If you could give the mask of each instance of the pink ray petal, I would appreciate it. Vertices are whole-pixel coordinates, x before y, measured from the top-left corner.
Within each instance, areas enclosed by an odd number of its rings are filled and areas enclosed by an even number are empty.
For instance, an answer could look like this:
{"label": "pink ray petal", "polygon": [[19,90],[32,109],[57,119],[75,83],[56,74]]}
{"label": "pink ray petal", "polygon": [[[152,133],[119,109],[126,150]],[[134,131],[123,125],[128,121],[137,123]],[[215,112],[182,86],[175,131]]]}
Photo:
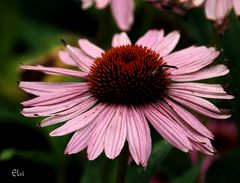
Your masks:
{"label": "pink ray petal", "polygon": [[229,99],[233,99],[235,97],[231,95],[228,95],[224,89],[223,89],[222,85],[218,84],[214,84],[196,83],[174,83],[169,86],[169,88],[172,90],[179,90],[179,92],[186,92],[186,94],[189,94],[202,97],[209,98]]}
{"label": "pink ray petal", "polygon": [[234,10],[237,16],[240,16],[240,1],[238,0],[233,0],[233,4]]}
{"label": "pink ray petal", "polygon": [[228,115],[222,114],[222,113],[217,107],[208,101],[204,99],[197,97],[184,94],[180,93],[172,92],[172,90],[169,94],[169,96],[183,105],[192,109],[202,114],[211,118],[221,119],[225,119],[230,117],[232,115]]}
{"label": "pink ray petal", "polygon": [[145,46],[154,50],[155,46],[159,45],[164,36],[164,32],[161,28],[161,30],[157,30],[153,29],[155,30],[150,30],[147,32],[141,37],[137,40],[136,45],[142,46],[145,47]]}
{"label": "pink ray petal", "polygon": [[88,9],[89,8],[93,5],[94,1],[95,0],[81,0],[82,2],[82,9]]}
{"label": "pink ray petal", "polygon": [[81,66],[86,67],[87,67],[89,71],[90,66],[93,64],[94,60],[94,59],[89,56],[82,51],[81,49],[67,45],[66,48],[69,55],[72,59],[74,59],[77,64],[81,67]]}
{"label": "pink ray petal", "polygon": [[142,110],[137,110],[132,107],[128,107],[130,108],[127,108],[127,116],[129,116],[127,119],[127,138],[130,152],[136,164],[141,164],[145,167],[150,154],[151,148],[151,143],[150,130],[146,120],[144,116],[143,118]]}
{"label": "pink ray petal", "polygon": [[171,90],[175,90],[177,92],[183,93],[200,97],[208,98],[223,99],[232,99],[235,97],[231,95],[229,95],[224,91],[223,87],[219,84],[213,84],[195,83],[174,83],[169,86],[170,91]]}
{"label": "pink ray petal", "polygon": [[222,22],[224,18],[229,12],[232,6],[232,2],[228,0],[206,0],[205,7],[205,13],[208,19],[212,20],[217,21],[220,23]]}
{"label": "pink ray petal", "polygon": [[130,28],[134,20],[134,15],[133,17],[134,11],[134,1],[132,0],[112,0],[111,5],[112,14],[119,28],[124,31],[128,31]]}
{"label": "pink ray petal", "polygon": [[86,78],[88,74],[84,72],[73,70],[61,68],[53,67],[45,67],[40,65],[36,66],[22,65],[21,64],[21,68],[27,70],[32,70],[44,72],[44,73],[54,75],[62,75],[75,77],[82,78]]}
{"label": "pink ray petal", "polygon": [[24,87],[33,89],[38,88],[36,89],[41,89],[48,92],[55,92],[59,90],[61,90],[67,88],[87,86],[87,84],[82,82],[35,82],[29,81],[31,82],[26,81],[22,81],[21,83],[20,81],[20,87]]}
{"label": "pink ray petal", "polygon": [[51,93],[28,100],[21,103],[24,106],[43,106],[55,104],[61,103],[74,98],[81,95],[83,93],[87,91],[78,90],[80,89],[76,89],[74,90],[68,91],[57,93]]}
{"label": "pink ray petal", "polygon": [[81,82],[63,82],[59,83],[47,82],[20,82],[19,85],[20,88],[29,93],[38,96],[40,96],[52,93],[56,93],[68,91],[72,91],[78,89],[82,91],[87,91],[89,87],[87,83]]}
{"label": "pink ray petal", "polygon": [[66,51],[63,51],[59,52],[59,56],[62,61],[67,64],[72,65],[78,66],[79,68],[85,72],[89,72],[90,66],[93,64],[94,60],[94,59],[85,54],[83,51],[77,48],[67,45],[66,47]]}
{"label": "pink ray petal", "polygon": [[210,141],[206,141],[206,143],[198,143],[192,142],[193,146],[194,149],[199,151],[207,155],[211,155],[211,156],[215,154],[215,151],[213,147],[212,146]]}
{"label": "pink ray petal", "polygon": [[146,106],[148,107],[145,107],[144,112],[145,115],[149,121],[158,132],[161,136],[174,146],[185,152],[187,152],[192,149],[192,147],[188,139],[185,135],[183,131],[180,127],[173,123],[161,113],[161,112],[150,106]]}
{"label": "pink ray petal", "polygon": [[193,0],[193,3],[195,7],[197,7],[204,3],[205,0]]}
{"label": "pink ray petal", "polygon": [[146,117],[144,115],[144,111],[143,113],[142,108],[136,108],[136,111],[139,115],[140,119],[143,123],[143,127],[145,130],[145,136],[146,142],[145,153],[146,154],[142,155],[142,159],[141,162],[143,163],[141,163],[143,167],[146,167],[147,165],[147,163],[151,153],[152,145],[151,139],[150,130]]}
{"label": "pink ray petal", "polygon": [[195,47],[191,46],[193,47],[186,48],[179,51],[173,53],[165,57],[164,58],[168,65],[172,65],[177,67],[179,69],[170,69],[170,73],[173,75],[177,75],[191,73],[197,71],[210,64],[214,61],[214,59],[218,57],[219,53],[219,52],[214,49],[216,48],[208,48],[203,46],[199,47]]}
{"label": "pink ray petal", "polygon": [[217,0],[216,15],[216,19],[221,22],[224,18],[225,17],[227,16],[227,13],[228,15],[232,7],[232,1],[228,0]]}
{"label": "pink ray petal", "polygon": [[184,121],[184,123],[185,123],[194,129],[199,133],[211,139],[215,138],[214,137],[212,133],[201,123],[198,119],[189,112],[175,103],[176,102],[170,101],[172,100],[165,99],[167,102],[172,108]]}
{"label": "pink ray petal", "polygon": [[125,112],[124,107],[118,106],[116,108],[116,112],[111,121],[106,132],[106,136],[105,138],[104,145],[105,153],[108,158],[113,159],[119,155],[124,145],[126,138],[127,133],[126,120],[127,117]]}
{"label": "pink ray petal", "polygon": [[98,57],[100,57],[103,52],[104,54],[104,50],[92,43],[86,39],[79,39],[78,42],[80,47],[86,54],[95,59]]}
{"label": "pink ray petal", "polygon": [[86,148],[89,142],[91,135],[93,131],[96,126],[96,122],[94,123],[92,123],[81,129],[75,132],[71,139],[70,140],[65,150],[65,154],[72,154],[77,153],[81,151]]}
{"label": "pink ray petal", "polygon": [[[81,110],[80,106],[76,105],[78,106],[74,106],[74,107],[67,110],[56,113],[56,115],[67,115],[76,111],[77,111]],[[88,94],[84,95],[85,94],[84,92],[83,96],[80,96],[84,98],[85,96],[88,97],[85,101],[81,102],[84,103],[87,105],[89,105],[87,104],[94,102],[92,103],[97,103],[97,99]],[[85,111],[87,111],[86,109]]]}
{"label": "pink ray petal", "polygon": [[66,51],[59,51],[58,55],[62,62],[68,65],[75,66],[79,66],[74,59],[71,58]]}
{"label": "pink ray petal", "polygon": [[174,90],[172,90],[168,92],[169,96],[172,96],[180,98],[194,103],[195,104],[197,104],[203,107],[203,108],[210,109],[208,110],[213,111],[217,113],[220,113],[220,110],[214,105],[208,101],[199,97],[192,96],[187,94],[181,93]]}
{"label": "pink ray petal", "polygon": [[106,136],[106,132],[108,127],[112,120],[116,112],[116,108],[111,106],[107,106],[108,109],[100,115],[101,120],[96,121],[98,122],[95,129],[93,131],[90,139],[89,142],[87,151],[88,157],[89,160],[93,160],[99,156],[103,150],[104,148],[104,141]]}
{"label": "pink ray petal", "polygon": [[24,108],[21,112],[24,116],[30,117],[43,116],[48,116],[53,115],[59,113],[57,112],[65,111],[72,108],[84,100],[86,100],[87,97],[81,97],[81,96],[77,98],[72,100],[55,104],[51,105],[43,106],[32,107],[28,108]]}
{"label": "pink ray petal", "polygon": [[177,81],[183,82],[190,81],[194,81],[206,79],[222,76],[223,76],[229,73],[229,69],[224,65],[220,64],[207,68],[205,68],[196,72],[188,74],[178,75],[172,75],[170,76],[172,80]]}
{"label": "pink ray petal", "polygon": [[215,0],[206,0],[205,5],[205,13],[208,19],[212,20],[216,20],[216,5],[217,1]]}
{"label": "pink ray petal", "polygon": [[102,9],[106,7],[110,2],[112,0],[95,0],[96,2],[96,8],[98,9]]}
{"label": "pink ray petal", "polygon": [[70,120],[60,127],[54,130],[50,133],[50,136],[60,136],[68,134],[78,130],[82,128],[83,128],[90,123],[92,123],[101,113],[102,112],[106,109],[106,106],[101,104],[98,104],[98,105],[87,111],[74,118]]}
{"label": "pink ray petal", "polygon": [[209,135],[212,139],[213,137],[213,135],[210,136],[209,133],[211,134],[210,130],[209,132],[206,136],[205,134],[198,131],[198,129],[193,126],[188,124],[190,122],[185,122],[185,119],[181,117],[167,104],[163,102],[161,102],[156,105],[157,107],[158,105],[158,109],[161,109],[162,114],[174,123],[181,127],[183,130],[184,128],[184,133],[187,137],[187,138],[192,140],[198,143],[205,143],[208,139],[207,135],[208,137]]}
{"label": "pink ray petal", "polygon": [[125,32],[123,32],[119,34],[115,34],[113,37],[112,42],[112,47],[116,47],[126,45],[131,45],[131,41]]}
{"label": "pink ray petal", "polygon": [[180,38],[180,35],[178,31],[174,31],[170,33],[164,37],[161,41],[154,49],[157,53],[159,53],[161,57],[168,55],[176,46]]}
{"label": "pink ray petal", "polygon": [[74,107],[71,108],[63,112],[61,112],[54,114],[54,115],[44,119],[44,120],[41,121],[40,125],[41,127],[45,127],[51,125],[66,121],[74,118],[80,115],[86,111],[87,111],[95,105],[97,101],[96,100],[92,98],[89,98]]}

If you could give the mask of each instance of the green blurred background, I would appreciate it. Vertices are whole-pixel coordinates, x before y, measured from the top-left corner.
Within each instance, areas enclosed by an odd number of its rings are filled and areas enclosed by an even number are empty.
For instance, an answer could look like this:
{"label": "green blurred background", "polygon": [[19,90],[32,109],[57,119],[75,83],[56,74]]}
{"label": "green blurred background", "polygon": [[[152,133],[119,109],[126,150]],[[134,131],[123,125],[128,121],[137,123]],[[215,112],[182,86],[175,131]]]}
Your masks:
{"label": "green blurred background", "polygon": [[[79,0],[0,0],[0,131],[0,183],[17,182],[86,183],[106,183],[115,182],[119,157],[113,161],[108,159],[103,155],[96,160],[91,162],[87,160],[85,151],[77,154],[68,156],[64,155],[64,150],[70,136],[50,138],[48,134],[54,127],[38,128],[37,124],[42,119],[38,118],[25,118],[20,113],[21,107],[19,102],[33,97],[21,91],[18,87],[18,81],[63,81],[63,78],[45,75],[37,72],[19,70],[20,64],[41,64],[47,66],[64,66],[58,59],[57,52],[64,47],[59,39],[64,39],[69,43],[75,45],[79,37],[85,37],[107,50],[110,46],[112,34],[119,32],[112,18],[110,8],[98,12],[94,7],[86,11],[81,10],[81,4]],[[184,16],[177,15],[169,11],[159,11],[151,5],[139,0],[136,4],[135,13],[135,22],[131,30],[128,34],[133,41],[151,28],[163,28],[168,32],[174,30],[180,30],[182,37],[176,49],[180,49],[192,45],[201,45],[214,46],[223,51],[220,57],[215,63],[224,63],[228,65],[231,71],[228,76],[209,80],[208,83],[224,83],[228,92],[235,95],[235,99],[231,101],[213,101],[218,107],[232,109],[233,117],[229,120],[224,121],[226,129],[216,134],[215,146],[219,152],[218,157],[209,168],[207,172],[205,182],[210,183],[216,182],[221,183],[238,183],[240,179],[240,157],[239,140],[237,132],[229,136],[224,131],[228,132],[228,123],[234,123],[238,130],[240,126],[239,103],[240,75],[240,22],[232,11],[229,17],[230,28],[223,35],[219,35],[210,22],[206,19],[202,8],[191,10]],[[196,164],[192,163],[189,155],[173,148],[163,140],[153,130],[152,135],[154,145],[152,154],[146,171],[132,162],[129,166],[125,182],[146,182],[154,181],[187,183],[200,182],[199,173],[203,162],[208,157],[200,155]],[[24,176],[12,176],[13,169],[24,172]],[[204,118],[205,123],[211,123],[211,120]],[[219,120],[214,122],[218,124]]]}

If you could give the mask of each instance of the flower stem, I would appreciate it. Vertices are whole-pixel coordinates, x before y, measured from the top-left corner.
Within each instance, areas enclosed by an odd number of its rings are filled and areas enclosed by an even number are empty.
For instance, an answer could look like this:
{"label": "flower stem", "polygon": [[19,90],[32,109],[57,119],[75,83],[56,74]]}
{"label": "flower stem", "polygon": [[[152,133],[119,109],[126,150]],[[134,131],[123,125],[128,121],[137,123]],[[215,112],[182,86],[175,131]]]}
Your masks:
{"label": "flower stem", "polygon": [[123,151],[120,155],[118,164],[118,168],[116,178],[116,182],[114,183],[124,183],[125,181],[126,174],[127,172],[128,163],[129,153],[128,148],[126,145],[123,149]]}

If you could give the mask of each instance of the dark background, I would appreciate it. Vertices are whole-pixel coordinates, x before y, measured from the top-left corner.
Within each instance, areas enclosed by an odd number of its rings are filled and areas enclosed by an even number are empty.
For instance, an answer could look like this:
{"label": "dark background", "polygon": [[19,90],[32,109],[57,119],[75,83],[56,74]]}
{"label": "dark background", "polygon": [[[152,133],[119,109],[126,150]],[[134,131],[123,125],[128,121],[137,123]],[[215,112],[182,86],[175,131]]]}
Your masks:
{"label": "dark background", "polygon": [[[40,64],[50,66],[62,66],[57,57],[57,53],[63,46],[59,39],[63,39],[72,45],[76,44],[79,37],[86,37],[101,47],[106,49],[110,47],[112,34],[120,32],[114,22],[109,8],[99,11],[93,7],[86,11],[81,10],[80,0],[0,0],[0,125],[0,182],[18,182],[85,183],[92,182],[101,183],[114,182],[117,170],[118,158],[113,161],[109,160],[103,155],[96,160],[91,162],[87,160],[85,151],[75,155],[65,156],[64,150],[70,136],[50,138],[48,134],[54,127],[38,128],[37,124],[42,119],[38,118],[25,118],[20,113],[21,107],[20,102],[31,97],[18,88],[18,81],[62,81],[62,78],[29,71],[23,71],[19,69],[20,64]],[[203,8],[191,10],[184,16],[177,15],[169,11],[159,11],[151,5],[141,1],[136,1],[135,16],[135,23],[128,35],[134,41],[145,32],[151,28],[163,28],[168,32],[175,30],[180,30],[182,37],[176,49],[184,48],[193,45],[201,45],[214,46],[223,51],[220,57],[215,63],[224,63],[228,65],[231,71],[228,76],[209,80],[208,83],[224,83],[228,92],[235,95],[235,99],[231,101],[213,101],[218,107],[232,109],[233,117],[229,120],[224,121],[225,124],[234,123],[238,131],[240,124],[239,106],[240,68],[240,21],[232,11],[229,17],[229,28],[223,35],[219,35],[210,21],[206,20]],[[206,159],[206,156],[199,155],[199,163],[193,165],[189,155],[172,148],[159,137],[156,132],[152,132],[152,137],[154,142],[153,151],[146,171],[132,163],[127,171],[127,182],[148,182],[155,174],[158,181],[187,183],[200,181],[199,172],[202,160]],[[240,158],[239,139],[235,139],[237,134],[227,135],[223,133],[229,129],[226,124],[226,129],[216,137],[214,144],[218,147],[218,159],[212,164],[207,172],[205,182],[211,183],[215,182],[220,183],[238,183],[240,178]],[[19,173],[24,172],[24,176],[13,177],[12,172],[15,168]],[[204,118],[206,124],[212,121]]]}

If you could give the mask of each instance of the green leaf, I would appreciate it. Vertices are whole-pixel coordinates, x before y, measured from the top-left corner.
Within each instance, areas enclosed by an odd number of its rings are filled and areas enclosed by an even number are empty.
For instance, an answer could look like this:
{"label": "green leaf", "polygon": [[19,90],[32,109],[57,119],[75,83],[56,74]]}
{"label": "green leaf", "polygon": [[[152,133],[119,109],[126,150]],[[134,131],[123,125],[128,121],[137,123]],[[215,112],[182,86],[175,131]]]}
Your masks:
{"label": "green leaf", "polygon": [[98,183],[110,183],[114,182],[116,175],[116,169],[117,171],[116,163],[118,159],[118,158],[115,160],[110,160],[105,157],[102,156],[93,161],[88,161],[86,164],[82,179],[79,181],[82,183],[93,183],[91,182]]}
{"label": "green leaf", "polygon": [[187,170],[191,168],[192,164],[191,162],[188,154],[184,153],[178,149],[177,148],[173,148],[173,149],[164,160],[161,165],[160,169],[160,173],[164,174],[167,178],[167,180],[173,180],[182,175]]}
{"label": "green leaf", "polygon": [[16,156],[24,159],[29,160],[33,162],[39,163],[43,163],[47,165],[50,167],[59,168],[62,162],[60,162],[58,158],[54,156],[56,154],[51,154],[46,152],[37,150],[32,150],[34,151],[29,151],[25,152],[21,151],[16,152]]}
{"label": "green leaf", "polygon": [[224,155],[223,155],[212,164],[208,170],[206,175],[206,179],[205,182],[208,183],[213,183],[211,182],[218,183],[239,183],[240,167],[239,169],[240,155],[240,150],[238,149],[236,150],[234,150]]}
{"label": "green leaf", "polygon": [[181,176],[170,182],[173,183],[195,183],[197,178],[199,174],[200,164],[198,164],[187,171]]}
{"label": "green leaf", "polygon": [[151,179],[154,176],[161,165],[161,163],[166,157],[172,149],[172,146],[169,144],[164,140],[163,140],[159,142],[155,144],[154,144],[151,155],[148,162],[148,166],[147,166],[145,171],[144,168],[136,165],[130,166],[128,169],[126,180],[127,183],[148,183]]}
{"label": "green leaf", "polygon": [[14,150],[12,149],[5,149],[1,152],[0,153],[0,161],[3,161],[11,159],[14,155]]}
{"label": "green leaf", "polygon": [[0,162],[2,161],[6,161],[10,160],[14,158],[18,158],[24,160],[37,163],[44,164],[55,169],[59,169],[61,167],[62,163],[63,162],[58,160],[60,159],[54,155],[56,154],[37,150],[26,151],[24,150],[19,150],[12,148],[8,148],[10,149],[4,149],[4,150],[0,152]]}

